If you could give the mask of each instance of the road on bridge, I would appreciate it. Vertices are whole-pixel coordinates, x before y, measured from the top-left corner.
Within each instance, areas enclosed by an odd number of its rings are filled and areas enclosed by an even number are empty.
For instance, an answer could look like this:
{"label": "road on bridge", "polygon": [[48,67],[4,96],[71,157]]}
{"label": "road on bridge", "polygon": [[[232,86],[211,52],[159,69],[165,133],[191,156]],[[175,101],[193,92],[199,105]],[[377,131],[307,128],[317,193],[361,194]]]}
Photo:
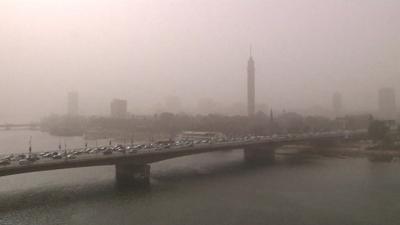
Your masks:
{"label": "road on bridge", "polygon": [[358,131],[326,132],[322,132],[314,134],[304,134],[277,136],[251,136],[238,138],[214,140],[190,141],[179,141],[168,144],[163,144],[151,143],[144,145],[122,146],[124,145],[98,147],[94,148],[76,149],[65,151],[44,152],[39,154],[35,153],[34,156],[27,154],[20,154],[5,156],[0,160],[0,176],[4,176],[23,173],[59,169],[106,165],[114,165],[123,163],[146,164],[183,156],[204,153],[208,152],[259,147],[266,147],[265,152],[269,146],[279,146],[298,143],[305,143],[327,141],[332,141],[344,139],[355,139],[364,137],[367,134],[365,130]]}

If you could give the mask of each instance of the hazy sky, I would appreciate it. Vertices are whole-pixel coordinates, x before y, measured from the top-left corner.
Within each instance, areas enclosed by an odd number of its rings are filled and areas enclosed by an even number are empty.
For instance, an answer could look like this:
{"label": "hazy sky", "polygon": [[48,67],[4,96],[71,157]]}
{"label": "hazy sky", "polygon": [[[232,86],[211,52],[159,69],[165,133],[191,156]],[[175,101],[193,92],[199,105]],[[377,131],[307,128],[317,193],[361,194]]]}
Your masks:
{"label": "hazy sky", "polygon": [[109,102],[114,98],[123,98],[129,101],[129,111],[136,113],[151,113],[157,104],[163,104],[168,96],[180,96],[183,108],[193,108],[199,99],[210,98],[229,104],[246,101],[246,65],[249,54],[249,45],[252,44],[256,66],[256,101],[278,109],[300,109],[320,105],[329,109],[333,92],[338,91],[342,93],[345,107],[350,111],[375,110],[377,89],[381,86],[397,87],[400,83],[400,1],[396,0],[228,0],[161,0],[157,1],[107,0],[0,0],[0,123],[13,120],[34,120],[50,113],[65,113],[67,91],[78,91],[80,95],[81,112],[85,114],[105,114],[109,112]]}

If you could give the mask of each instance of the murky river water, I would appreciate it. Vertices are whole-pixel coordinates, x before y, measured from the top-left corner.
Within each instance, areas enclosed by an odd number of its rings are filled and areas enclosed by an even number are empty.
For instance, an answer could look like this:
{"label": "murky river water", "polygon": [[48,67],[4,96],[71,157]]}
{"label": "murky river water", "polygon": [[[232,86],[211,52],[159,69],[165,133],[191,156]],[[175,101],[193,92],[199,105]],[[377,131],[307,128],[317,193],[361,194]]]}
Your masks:
{"label": "murky river water", "polygon": [[[121,189],[115,186],[114,168],[109,166],[51,171],[3,177],[0,178],[0,225],[17,224],[31,225],[80,224],[85,225],[94,224],[109,225],[114,224],[167,225],[171,224],[194,225],[214,224],[219,225],[250,224],[295,225],[299,224],[316,225],[345,224],[360,225],[400,225],[400,163],[372,163],[362,158],[352,158],[340,159],[301,155],[280,157],[273,165],[252,166],[244,163],[241,149],[234,151],[199,155],[175,159],[153,164],[151,170],[152,176],[150,189]],[[59,139],[37,131],[0,131],[0,153],[6,153],[26,151],[29,136],[33,137],[34,150],[42,149],[47,150],[58,148]],[[69,147],[80,147],[85,142],[80,138],[70,138],[65,141]]]}

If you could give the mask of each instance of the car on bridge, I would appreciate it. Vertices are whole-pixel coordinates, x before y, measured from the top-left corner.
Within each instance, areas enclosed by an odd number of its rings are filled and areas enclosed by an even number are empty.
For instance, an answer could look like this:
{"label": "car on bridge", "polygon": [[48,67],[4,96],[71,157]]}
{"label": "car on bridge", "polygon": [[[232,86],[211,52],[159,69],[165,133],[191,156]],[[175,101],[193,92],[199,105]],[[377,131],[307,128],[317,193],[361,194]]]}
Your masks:
{"label": "car on bridge", "polygon": [[56,159],[62,159],[62,154],[59,154],[57,153],[52,155],[52,159],[58,160]]}
{"label": "car on bridge", "polygon": [[113,150],[112,152],[112,149],[105,149],[107,150],[103,151],[103,155],[108,155],[112,154]]}
{"label": "car on bridge", "polygon": [[26,157],[26,155],[24,154],[20,154],[16,156],[15,155],[14,160],[19,160],[27,158]]}
{"label": "car on bridge", "polygon": [[14,154],[10,154],[10,155],[4,157],[0,160],[6,160],[10,161],[14,158]]}
{"label": "car on bridge", "polygon": [[4,159],[0,160],[0,166],[3,166],[11,164],[10,160],[9,160]]}
{"label": "car on bridge", "polygon": [[132,149],[134,148],[130,149],[129,148],[128,153],[129,153],[133,154],[138,152],[138,150],[136,149]]}
{"label": "car on bridge", "polygon": [[18,164],[21,165],[29,165],[33,163],[34,162],[27,159],[22,159],[18,161]]}
{"label": "car on bridge", "polygon": [[29,155],[26,159],[33,162],[39,160],[40,160],[39,156],[35,154],[30,154],[32,155]]}
{"label": "car on bridge", "polygon": [[72,154],[68,154],[67,157],[67,159],[76,159],[77,158],[76,155]]}

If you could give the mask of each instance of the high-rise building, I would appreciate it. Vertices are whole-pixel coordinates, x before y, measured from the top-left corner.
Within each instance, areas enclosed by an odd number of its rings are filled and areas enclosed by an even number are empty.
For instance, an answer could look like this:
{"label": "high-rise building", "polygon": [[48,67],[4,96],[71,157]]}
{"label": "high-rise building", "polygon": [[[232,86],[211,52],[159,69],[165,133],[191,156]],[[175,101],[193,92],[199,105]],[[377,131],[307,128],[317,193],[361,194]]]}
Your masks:
{"label": "high-rise building", "polygon": [[67,107],[67,111],[68,115],[73,116],[74,116],[78,115],[79,111],[79,96],[77,92],[69,92],[68,94]]}
{"label": "high-rise building", "polygon": [[379,91],[378,97],[379,113],[379,117],[382,119],[388,120],[392,120],[396,119],[396,100],[395,93],[394,89],[390,88],[381,88]]}
{"label": "high-rise building", "polygon": [[248,103],[247,101],[248,107],[248,116],[253,116],[255,113],[255,66],[253,58],[252,59],[251,48],[250,50],[250,57],[248,61],[247,68],[247,83],[248,99]]}
{"label": "high-rise building", "polygon": [[127,111],[127,102],[126,100],[118,99],[113,99],[110,105],[110,111],[111,117],[116,118],[126,118],[128,114]]}
{"label": "high-rise building", "polygon": [[337,92],[333,94],[332,103],[333,110],[335,118],[336,117],[340,117],[343,112],[342,113],[343,108],[341,107],[343,107],[342,102],[342,95],[339,93]]}

